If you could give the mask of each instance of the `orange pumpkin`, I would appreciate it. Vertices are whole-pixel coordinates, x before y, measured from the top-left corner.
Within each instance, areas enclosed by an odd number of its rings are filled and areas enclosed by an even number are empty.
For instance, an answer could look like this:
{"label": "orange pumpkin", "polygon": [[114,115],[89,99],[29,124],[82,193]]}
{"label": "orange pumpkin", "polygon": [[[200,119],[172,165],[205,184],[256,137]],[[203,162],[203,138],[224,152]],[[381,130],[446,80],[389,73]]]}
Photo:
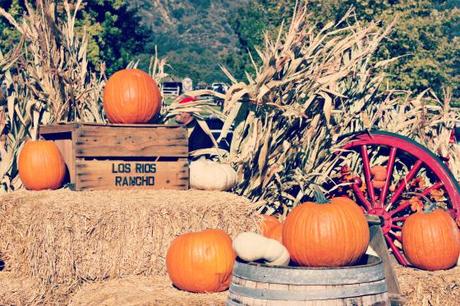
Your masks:
{"label": "orange pumpkin", "polygon": [[260,232],[262,235],[268,238],[274,239],[282,243],[282,237],[283,223],[279,221],[276,217],[273,216],[263,215],[263,219],[259,226]]}
{"label": "orange pumpkin", "polygon": [[378,165],[371,168],[371,173],[373,176],[374,180],[379,181],[385,181],[387,175],[387,171],[386,167]]}
{"label": "orange pumpkin", "polygon": [[441,209],[436,209],[431,212],[418,212],[408,217],[405,222],[402,228],[402,243],[404,252],[409,262],[416,267],[421,269],[434,271],[437,270],[448,269],[456,265],[460,251],[460,234],[457,225],[448,212]]}
{"label": "orange pumpkin", "polygon": [[372,184],[374,188],[376,188],[380,189],[384,187],[385,183],[385,181],[373,180],[372,181],[373,184]]}
{"label": "orange pumpkin", "polygon": [[217,292],[226,290],[229,286],[234,262],[236,256],[232,247],[232,240],[223,230],[209,229],[201,232],[187,233],[179,236],[172,242],[168,250],[166,258],[167,271],[171,280],[175,286],[183,290],[194,292]]}
{"label": "orange pumpkin", "polygon": [[110,77],[104,89],[103,100],[103,106],[106,114],[110,122],[115,123],[144,123],[148,122],[160,111],[161,103],[161,95],[157,84],[150,75],[141,70],[135,69],[125,69],[117,72]]}
{"label": "orange pumpkin", "polygon": [[65,172],[66,170],[64,161],[60,151],[55,143],[52,141],[39,140],[35,141],[29,140],[25,144],[19,155],[19,175],[23,184],[27,189],[32,190],[56,189],[62,186],[65,176]]}
{"label": "orange pumpkin", "polygon": [[283,224],[281,223],[279,223],[271,228],[264,236],[271,239],[274,239],[282,243]]}
{"label": "orange pumpkin", "polygon": [[277,218],[273,216],[263,215],[263,219],[260,224],[259,228],[262,235],[265,236],[275,227],[280,225],[281,223]]}
{"label": "orange pumpkin", "polygon": [[307,202],[302,204],[294,208],[287,217],[284,223],[283,230],[283,243],[288,250],[292,260],[300,265],[306,266],[333,267],[351,265],[359,260],[362,255],[366,252],[369,241],[370,235],[367,221],[361,208],[354,202],[350,199],[345,197],[336,197],[328,201],[323,198],[316,201],[319,203]]}

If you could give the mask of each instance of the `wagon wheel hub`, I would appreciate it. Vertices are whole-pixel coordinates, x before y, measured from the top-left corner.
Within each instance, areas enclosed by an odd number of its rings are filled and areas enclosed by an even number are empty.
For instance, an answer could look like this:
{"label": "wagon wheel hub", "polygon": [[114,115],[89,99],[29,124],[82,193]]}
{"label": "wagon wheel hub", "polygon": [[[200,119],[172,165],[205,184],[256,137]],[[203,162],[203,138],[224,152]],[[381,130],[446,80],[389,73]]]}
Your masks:
{"label": "wagon wheel hub", "polygon": [[387,234],[390,232],[393,222],[391,214],[387,212],[384,208],[380,207],[375,207],[368,211],[368,214],[373,215],[375,215],[379,217],[381,221],[381,225],[383,233],[383,234]]}

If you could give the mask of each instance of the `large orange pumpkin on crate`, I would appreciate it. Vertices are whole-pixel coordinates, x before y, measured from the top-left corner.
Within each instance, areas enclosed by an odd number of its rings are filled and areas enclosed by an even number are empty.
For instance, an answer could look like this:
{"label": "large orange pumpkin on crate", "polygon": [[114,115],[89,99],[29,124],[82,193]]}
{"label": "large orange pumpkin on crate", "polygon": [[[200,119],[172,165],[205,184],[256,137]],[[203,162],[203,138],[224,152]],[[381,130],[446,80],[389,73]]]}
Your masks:
{"label": "large orange pumpkin on crate", "polygon": [[65,176],[65,172],[66,170],[64,161],[59,149],[53,141],[37,140],[28,140],[25,144],[19,155],[19,175],[22,182],[27,189],[32,190],[57,189],[62,186]]}
{"label": "large orange pumpkin on crate", "polygon": [[188,233],[181,235],[172,241],[166,256],[167,271],[171,280],[175,286],[183,290],[200,293],[207,292],[217,292],[226,290],[230,284],[233,266],[236,255],[232,247],[232,240],[223,230],[209,229],[200,232]]}
{"label": "large orange pumpkin on crate", "polygon": [[159,113],[161,106],[161,95],[157,84],[151,76],[142,70],[134,69],[125,69],[117,72],[110,77],[104,89],[103,100],[103,106],[106,114],[110,122],[115,123],[133,124],[134,123],[148,123],[155,115]]}
{"label": "large orange pumpkin on crate", "polygon": [[333,267],[351,265],[357,262],[366,251],[369,242],[370,234],[367,222],[363,212],[359,206],[349,198],[341,197],[333,198],[329,201],[322,197],[317,196],[317,202],[306,202],[294,208],[287,217],[284,223],[283,230],[283,243],[288,250],[292,260],[300,265],[304,266]]}
{"label": "large orange pumpkin on crate", "polygon": [[436,209],[432,211],[423,212],[421,211],[411,215],[407,218],[402,228],[402,242],[404,253],[411,264],[418,268],[432,271],[437,270],[448,269],[456,265],[460,251],[460,234],[457,225],[448,212],[442,209]]}

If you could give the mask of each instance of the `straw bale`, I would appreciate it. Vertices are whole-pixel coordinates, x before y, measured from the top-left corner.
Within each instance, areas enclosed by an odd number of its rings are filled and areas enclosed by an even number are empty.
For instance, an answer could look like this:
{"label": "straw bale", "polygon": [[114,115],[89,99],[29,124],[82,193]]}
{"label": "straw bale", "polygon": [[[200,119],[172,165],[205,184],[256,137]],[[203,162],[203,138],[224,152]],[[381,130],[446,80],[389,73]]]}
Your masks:
{"label": "straw bale", "polygon": [[240,232],[255,229],[258,218],[253,205],[245,199],[230,193],[198,191],[121,191],[99,192],[74,192],[66,190],[31,192],[24,191],[11,193],[0,197],[0,217],[2,221],[0,228],[0,255],[6,264],[6,269],[22,276],[37,277],[44,284],[55,285],[61,283],[77,285],[85,281],[93,281],[135,275],[152,276],[165,275],[165,256],[168,247],[173,238],[182,233],[210,228],[219,228],[234,236]]}
{"label": "straw bale", "polygon": [[398,265],[394,267],[397,274],[402,293],[405,297],[407,306],[423,306],[427,305],[434,306],[458,306],[460,303],[460,266],[449,270],[432,272],[409,268],[405,268]]}
{"label": "straw bale", "polygon": [[119,279],[94,283],[85,285],[72,296],[70,300],[69,306],[116,306],[121,305],[125,306],[170,305],[185,305],[189,306],[214,305],[224,305],[227,298],[228,292],[226,291],[218,293],[206,294],[202,294],[190,293],[176,289],[171,283],[167,277],[129,277],[124,279]]}
{"label": "straw bale", "polygon": [[30,278],[22,277],[17,276],[12,273],[4,272],[0,272],[0,305],[38,305],[42,303],[43,295],[43,290],[41,290],[38,280]]}

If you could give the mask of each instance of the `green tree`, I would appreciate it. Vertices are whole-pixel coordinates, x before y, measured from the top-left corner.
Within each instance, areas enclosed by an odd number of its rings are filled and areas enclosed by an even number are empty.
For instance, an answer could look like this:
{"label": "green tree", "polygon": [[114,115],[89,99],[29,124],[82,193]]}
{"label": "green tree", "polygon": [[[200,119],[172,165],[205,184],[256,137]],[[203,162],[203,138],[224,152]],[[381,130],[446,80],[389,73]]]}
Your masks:
{"label": "green tree", "polygon": [[[460,99],[460,9],[458,1],[452,0],[385,0],[381,1],[373,0],[310,0],[308,4],[312,19],[316,21],[319,26],[330,20],[338,20],[351,6],[355,8],[357,18],[365,22],[376,20],[381,20],[384,27],[398,17],[397,22],[392,32],[379,49],[376,60],[399,57],[399,60],[389,67],[388,72],[390,86],[419,92],[429,87],[434,89],[437,93],[441,93],[444,86],[451,86],[454,90],[454,98]],[[240,15],[234,15],[232,24],[239,37],[241,44],[249,50],[253,50],[248,45],[259,45],[262,41],[262,33],[267,30],[271,33],[283,18],[289,18],[295,5],[295,1],[283,0],[279,1],[271,0],[256,1],[252,0],[246,10],[240,10]]]}
{"label": "green tree", "polygon": [[[129,2],[124,0],[90,0],[88,1],[83,1],[82,6],[77,15],[77,27],[82,35],[84,29],[86,30],[89,38],[88,49],[88,58],[90,65],[93,69],[99,69],[100,63],[105,61],[108,74],[124,67],[131,61],[136,54],[142,53],[143,47],[148,34],[145,29],[140,25],[140,18],[133,9],[129,6]],[[19,41],[20,37],[19,33],[10,26],[7,20],[0,19],[0,47],[2,51],[7,51]],[[16,0],[0,0],[0,5],[18,20],[24,14],[26,9],[24,1]],[[56,9],[60,18],[67,18],[63,13],[63,1],[54,1],[56,4]],[[70,5],[74,5],[76,1],[72,1]]]}
{"label": "green tree", "polygon": [[[8,52],[15,44],[15,43],[19,41],[20,37],[20,33],[11,27],[8,21],[0,17],[0,50],[4,53]],[[19,18],[22,14],[24,5],[23,1],[15,0],[0,0],[0,6],[13,16],[15,19]]]}
{"label": "green tree", "polygon": [[134,10],[129,7],[128,1],[122,0],[93,0],[84,2],[84,9],[80,11],[79,28],[86,27],[90,37],[88,49],[88,55],[91,62],[95,64],[102,62],[106,63],[108,74],[125,67],[137,54],[142,53],[144,45],[148,36],[146,30],[141,24],[141,20]]}

